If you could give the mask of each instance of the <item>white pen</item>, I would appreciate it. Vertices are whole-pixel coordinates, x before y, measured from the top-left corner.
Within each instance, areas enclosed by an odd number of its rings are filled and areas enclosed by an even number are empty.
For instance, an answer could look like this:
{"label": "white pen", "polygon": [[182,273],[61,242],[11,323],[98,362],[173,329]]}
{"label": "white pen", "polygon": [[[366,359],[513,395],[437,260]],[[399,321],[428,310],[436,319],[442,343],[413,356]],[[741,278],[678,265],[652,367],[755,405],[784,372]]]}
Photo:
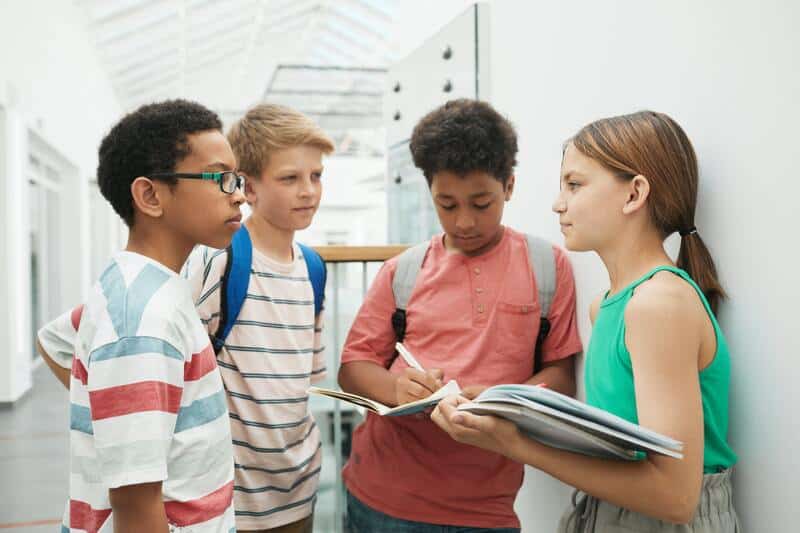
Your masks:
{"label": "white pen", "polygon": [[404,347],[402,343],[398,342],[395,344],[395,348],[408,365],[422,372],[425,372],[425,370],[421,365],[408,350]]}

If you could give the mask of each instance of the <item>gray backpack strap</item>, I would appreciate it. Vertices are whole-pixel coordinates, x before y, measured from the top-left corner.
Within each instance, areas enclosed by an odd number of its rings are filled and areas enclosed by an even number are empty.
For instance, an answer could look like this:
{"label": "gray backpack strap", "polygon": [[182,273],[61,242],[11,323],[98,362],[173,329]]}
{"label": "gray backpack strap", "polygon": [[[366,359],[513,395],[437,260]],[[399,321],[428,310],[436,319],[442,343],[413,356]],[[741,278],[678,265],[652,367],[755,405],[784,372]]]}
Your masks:
{"label": "gray backpack strap", "polygon": [[414,288],[417,277],[428,250],[430,242],[426,241],[409,248],[398,256],[397,268],[392,283],[392,288],[394,295],[396,308],[402,310],[406,310],[410,296]]}
{"label": "gray backpack strap", "polygon": [[547,318],[552,301],[555,293],[556,285],[556,274],[555,259],[552,244],[545,240],[531,235],[526,235],[530,265],[533,271],[536,282],[542,318]]}

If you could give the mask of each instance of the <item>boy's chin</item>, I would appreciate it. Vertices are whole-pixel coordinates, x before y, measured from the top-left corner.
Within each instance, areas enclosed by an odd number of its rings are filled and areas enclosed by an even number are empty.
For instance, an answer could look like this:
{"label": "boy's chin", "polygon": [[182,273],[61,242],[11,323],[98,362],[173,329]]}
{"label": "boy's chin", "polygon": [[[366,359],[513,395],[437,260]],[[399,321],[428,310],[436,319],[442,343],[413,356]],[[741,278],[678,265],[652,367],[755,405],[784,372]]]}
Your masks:
{"label": "boy's chin", "polygon": [[230,231],[231,232],[225,232],[218,235],[210,236],[200,240],[199,244],[202,244],[209,247],[217,249],[223,249],[228,247],[231,243],[234,232]]}

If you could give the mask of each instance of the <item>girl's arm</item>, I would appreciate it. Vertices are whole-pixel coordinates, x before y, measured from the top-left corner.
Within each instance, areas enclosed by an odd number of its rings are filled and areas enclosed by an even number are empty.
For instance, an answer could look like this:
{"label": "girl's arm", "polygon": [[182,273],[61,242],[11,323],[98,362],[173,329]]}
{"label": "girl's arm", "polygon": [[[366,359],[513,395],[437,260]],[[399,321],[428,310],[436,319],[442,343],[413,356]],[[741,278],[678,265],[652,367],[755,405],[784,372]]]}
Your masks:
{"label": "girl's arm", "polygon": [[699,498],[702,475],[703,445],[703,419],[698,374],[698,360],[702,328],[708,320],[695,295],[688,297],[682,286],[666,282],[643,284],[626,308],[626,343],[631,354],[639,419],[641,425],[684,442],[684,459],[680,460],[652,454],[642,461],[632,462],[595,458],[552,448],[522,436],[512,423],[493,417],[483,417],[456,411],[456,405],[464,400],[453,398],[440,404],[433,416],[434,421],[457,440],[502,453],[512,459],[535,467],[595,497],[640,513],[670,522],[686,523],[693,517]]}

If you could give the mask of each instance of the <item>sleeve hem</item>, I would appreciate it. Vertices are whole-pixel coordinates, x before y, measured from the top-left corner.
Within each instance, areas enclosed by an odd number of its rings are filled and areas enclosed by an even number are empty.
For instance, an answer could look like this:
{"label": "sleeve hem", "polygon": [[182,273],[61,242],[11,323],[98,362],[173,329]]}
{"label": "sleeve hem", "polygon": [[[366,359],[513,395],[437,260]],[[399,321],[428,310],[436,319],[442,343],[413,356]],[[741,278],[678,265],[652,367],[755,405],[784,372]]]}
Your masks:
{"label": "sleeve hem", "polygon": [[553,350],[542,354],[542,362],[551,362],[561,360],[579,353],[584,349],[580,343],[575,343],[573,344],[569,344],[557,350]]}
{"label": "sleeve hem", "polygon": [[168,478],[166,463],[155,467],[139,470],[120,473],[109,477],[103,479],[110,489],[139,484],[164,481]]}

